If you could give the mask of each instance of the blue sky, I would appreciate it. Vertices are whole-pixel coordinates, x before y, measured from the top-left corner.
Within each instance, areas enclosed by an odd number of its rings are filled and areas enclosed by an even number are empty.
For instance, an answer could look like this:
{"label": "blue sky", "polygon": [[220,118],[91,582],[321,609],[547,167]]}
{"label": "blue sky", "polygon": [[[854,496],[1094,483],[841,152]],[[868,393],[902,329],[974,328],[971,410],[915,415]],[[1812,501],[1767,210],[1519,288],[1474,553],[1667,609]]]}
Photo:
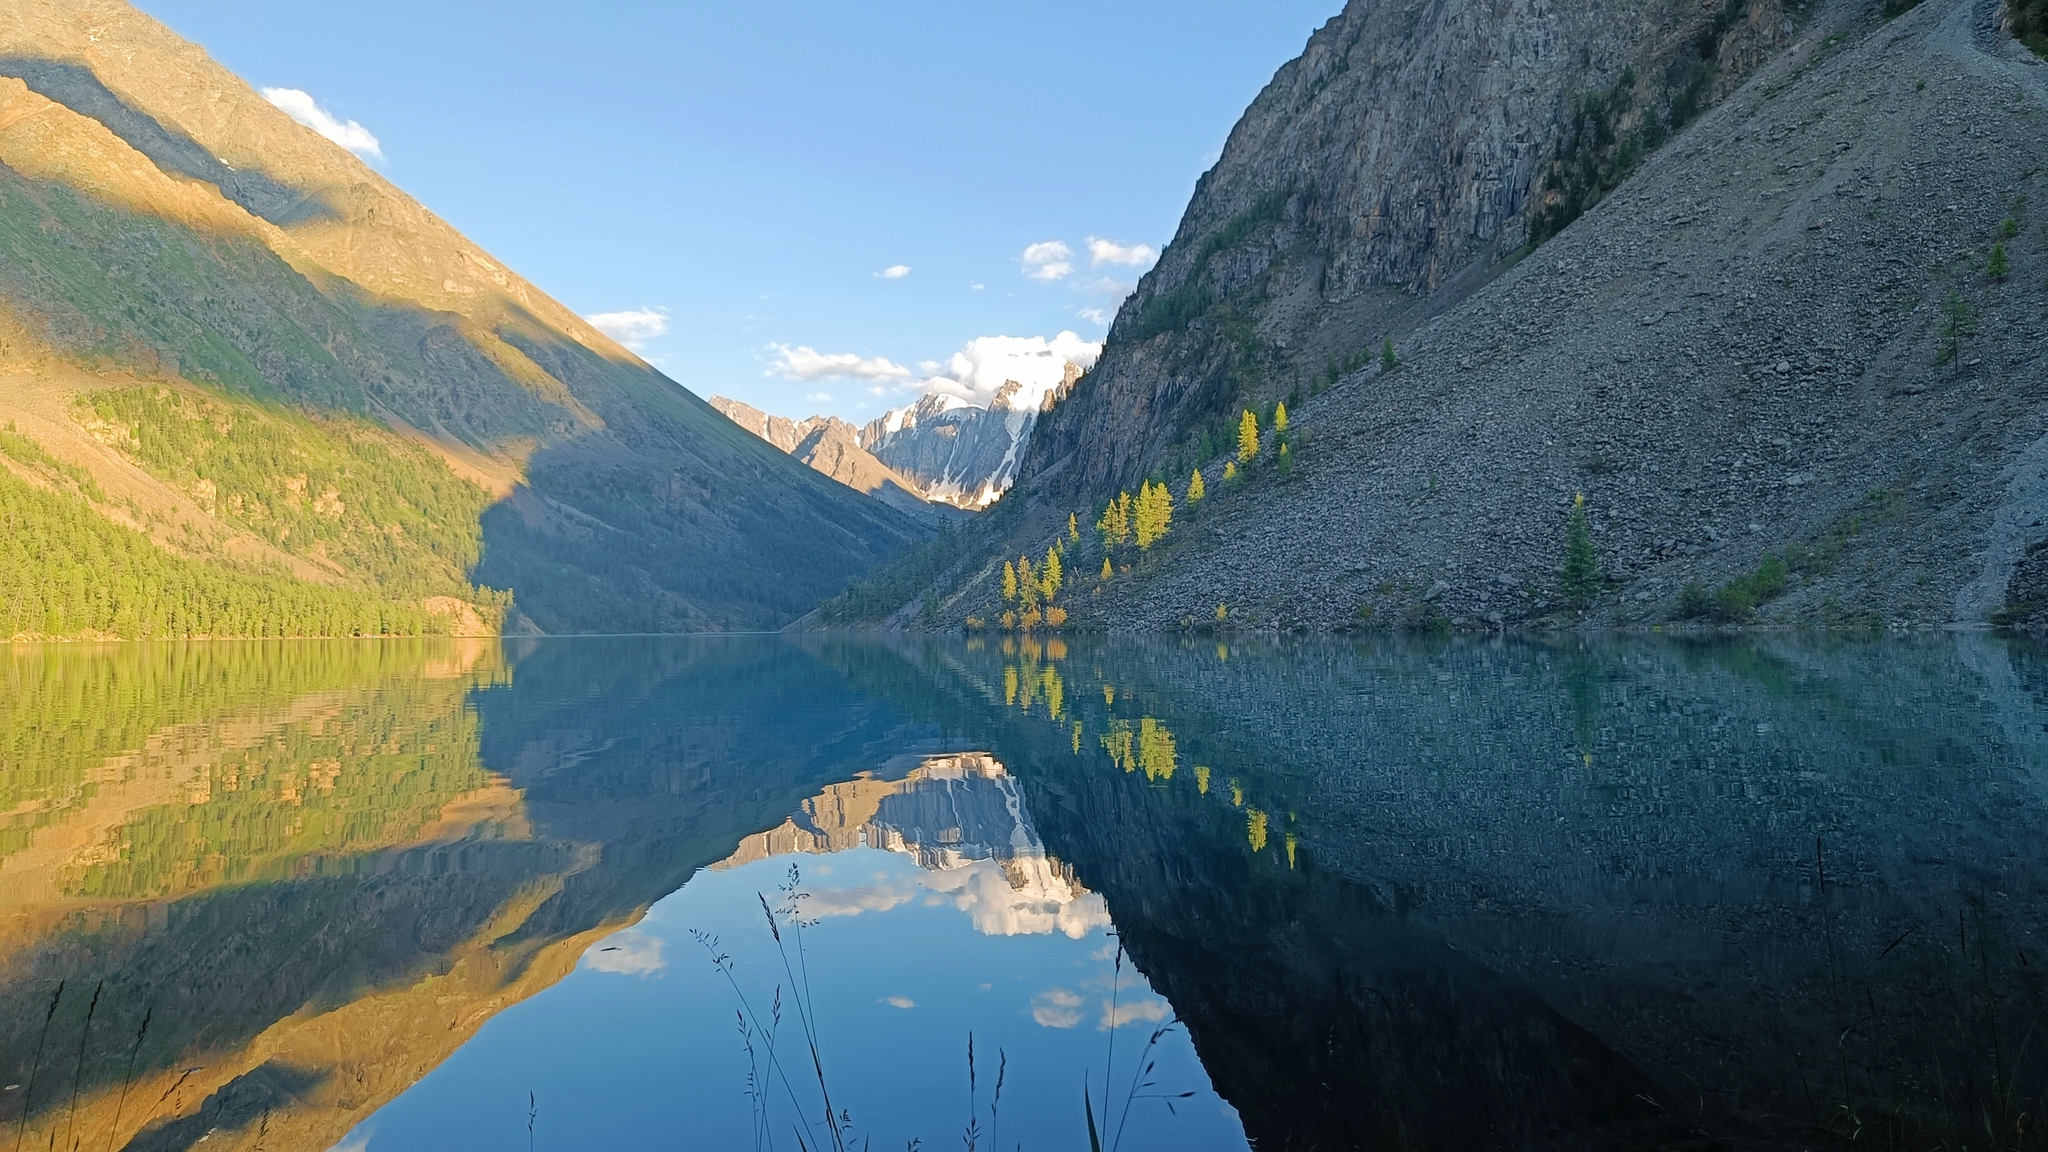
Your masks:
{"label": "blue sky", "polygon": [[585,0],[573,6],[514,0],[356,0],[342,7],[271,0],[140,0],[140,5],[260,88],[295,89],[376,139],[385,175],[548,292],[585,315],[656,312],[665,331],[638,341],[642,353],[699,395],[726,394],[789,416],[821,411],[862,420],[914,397],[930,376],[1002,375],[1001,357],[1026,346],[983,337],[1100,339],[1122,293],[1171,235],[1189,194],[1245,105],[1342,0],[1041,0],[1024,3],[667,3]]}

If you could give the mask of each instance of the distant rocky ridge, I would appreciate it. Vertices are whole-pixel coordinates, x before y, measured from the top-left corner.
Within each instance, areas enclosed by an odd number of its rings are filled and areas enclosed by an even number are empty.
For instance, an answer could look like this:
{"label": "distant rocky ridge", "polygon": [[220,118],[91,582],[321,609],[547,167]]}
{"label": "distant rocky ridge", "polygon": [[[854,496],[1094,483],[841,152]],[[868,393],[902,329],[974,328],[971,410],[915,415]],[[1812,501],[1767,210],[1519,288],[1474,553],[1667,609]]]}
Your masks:
{"label": "distant rocky ridge", "polygon": [[865,450],[860,429],[835,417],[814,416],[801,421],[770,415],[740,401],[716,395],[708,403],[738,425],[828,477],[908,514],[944,521],[958,516],[949,508],[942,510],[920,493],[919,486]]}
{"label": "distant rocky ridge", "polygon": [[1007,380],[984,408],[947,392],[931,391],[907,407],[891,411],[855,431],[850,424],[832,417],[814,416],[800,421],[769,415],[739,401],[714,396],[712,404],[744,428],[843,483],[877,495],[893,480],[922,501],[978,512],[1000,498],[1014,482],[1038,420],[1072,391],[1085,369],[1069,359],[1059,382],[1036,390],[1016,380]]}
{"label": "distant rocky ridge", "polygon": [[1039,419],[1069,394],[1083,374],[1083,367],[1069,360],[1059,383],[1035,393],[1016,380],[1007,380],[984,408],[943,393],[929,393],[911,406],[885,414],[861,429],[861,444],[883,461],[918,480],[926,497],[973,509],[986,508],[1013,485]]}

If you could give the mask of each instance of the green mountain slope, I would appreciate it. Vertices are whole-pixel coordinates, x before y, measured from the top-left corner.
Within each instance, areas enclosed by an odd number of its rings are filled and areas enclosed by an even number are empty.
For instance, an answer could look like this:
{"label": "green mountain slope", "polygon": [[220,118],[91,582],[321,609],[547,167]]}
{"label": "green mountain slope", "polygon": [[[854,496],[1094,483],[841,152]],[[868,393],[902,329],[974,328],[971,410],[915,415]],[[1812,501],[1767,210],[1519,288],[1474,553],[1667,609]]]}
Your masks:
{"label": "green mountain slope", "polygon": [[[15,516],[51,516],[42,535],[76,536],[74,512],[86,512],[206,571],[385,601],[398,627],[491,632],[509,590],[519,616],[547,631],[653,631],[777,627],[928,529],[777,454],[513,274],[340,148],[295,123],[195,48],[123,3],[23,1],[0,12],[0,415],[48,466],[5,455],[0,472],[48,498],[14,500]],[[301,625],[257,619],[255,634],[293,634]],[[116,588],[88,580],[87,602],[121,598]],[[78,622],[93,610],[65,601],[59,615]],[[93,488],[60,481],[66,468],[82,471]]]}

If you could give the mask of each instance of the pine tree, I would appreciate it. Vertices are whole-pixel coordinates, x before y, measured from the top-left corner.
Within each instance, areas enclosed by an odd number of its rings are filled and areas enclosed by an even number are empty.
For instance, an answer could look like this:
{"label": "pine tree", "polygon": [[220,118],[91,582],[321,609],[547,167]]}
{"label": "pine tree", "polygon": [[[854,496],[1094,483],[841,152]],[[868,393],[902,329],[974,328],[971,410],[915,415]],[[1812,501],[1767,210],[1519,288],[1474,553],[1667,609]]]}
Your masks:
{"label": "pine tree", "polygon": [[1396,356],[1392,340],[1389,336],[1384,342],[1381,354],[1381,365],[1383,371],[1390,371],[1397,367],[1399,363]]}
{"label": "pine tree", "polygon": [[1288,429],[1289,424],[1286,406],[1284,402],[1277,404],[1274,419],[1274,431],[1277,436],[1284,436]]}
{"label": "pine tree", "polygon": [[1193,472],[1186,491],[1185,501],[1191,505],[1202,500],[1206,496],[1204,481],[1201,471],[1198,467]]}
{"label": "pine tree", "polygon": [[1239,425],[1237,459],[1239,463],[1250,463],[1257,455],[1260,448],[1260,436],[1256,414],[1247,408],[1243,413]]}
{"label": "pine tree", "polygon": [[1002,596],[1005,601],[1017,600],[1018,592],[1017,574],[1011,562],[1006,561],[1003,572],[1002,583]]}
{"label": "pine tree", "polygon": [[1042,570],[1041,586],[1046,602],[1050,603],[1056,599],[1064,580],[1063,567],[1057,547],[1048,549]]}
{"label": "pine tree", "polygon": [[1293,461],[1290,444],[1283,442],[1278,449],[1277,460],[1279,470],[1282,476],[1291,476],[1293,465]]}
{"label": "pine tree", "polygon": [[1575,495],[1573,507],[1567,523],[1565,557],[1562,579],[1563,591],[1566,599],[1576,605],[1583,605],[1591,599],[1599,584],[1596,550],[1592,539],[1583,493]]}

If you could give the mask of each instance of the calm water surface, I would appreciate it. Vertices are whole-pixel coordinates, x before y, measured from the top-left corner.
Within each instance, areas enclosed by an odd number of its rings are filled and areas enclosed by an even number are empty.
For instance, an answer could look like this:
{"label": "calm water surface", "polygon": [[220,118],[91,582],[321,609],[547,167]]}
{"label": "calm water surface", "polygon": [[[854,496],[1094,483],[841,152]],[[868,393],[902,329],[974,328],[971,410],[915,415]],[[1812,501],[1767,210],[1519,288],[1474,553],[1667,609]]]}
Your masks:
{"label": "calm water surface", "polygon": [[0,1136],[37,1149],[836,1148],[1087,1148],[1089,1115],[1121,1149],[2032,1147],[2048,1093],[2042,965],[2048,965],[2048,659],[2026,644],[1971,637],[1404,643],[959,642],[746,638],[0,648]]}

